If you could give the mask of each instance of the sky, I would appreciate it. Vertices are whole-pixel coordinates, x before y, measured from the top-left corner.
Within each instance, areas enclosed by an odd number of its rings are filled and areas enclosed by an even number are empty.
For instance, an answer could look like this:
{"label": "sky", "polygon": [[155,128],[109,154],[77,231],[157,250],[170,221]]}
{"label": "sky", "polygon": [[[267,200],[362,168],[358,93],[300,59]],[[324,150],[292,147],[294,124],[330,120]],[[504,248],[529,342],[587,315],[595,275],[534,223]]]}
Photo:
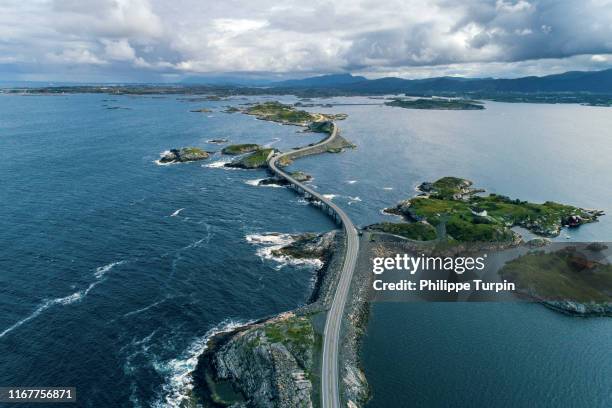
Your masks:
{"label": "sky", "polygon": [[173,82],[188,77],[228,73],[234,76],[274,79],[296,78],[329,73],[353,73],[373,78],[387,76],[418,78],[447,75],[475,77],[514,77],[555,73],[573,70],[595,70],[612,68],[612,0],[336,0],[332,1],[298,0],[0,0],[0,81],[143,82]]}

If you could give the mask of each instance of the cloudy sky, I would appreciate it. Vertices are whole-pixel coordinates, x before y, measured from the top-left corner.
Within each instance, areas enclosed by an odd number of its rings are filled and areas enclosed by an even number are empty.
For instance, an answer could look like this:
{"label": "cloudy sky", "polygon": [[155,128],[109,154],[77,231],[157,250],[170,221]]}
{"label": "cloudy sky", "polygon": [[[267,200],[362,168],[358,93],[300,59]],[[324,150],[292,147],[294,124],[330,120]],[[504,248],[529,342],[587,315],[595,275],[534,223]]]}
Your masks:
{"label": "cloudy sky", "polygon": [[612,0],[336,0],[330,1],[300,0],[0,0],[0,80],[89,81],[173,81],[188,76],[216,73],[235,73],[277,78],[300,77],[323,73],[351,72],[373,77],[392,75],[410,78],[444,75],[514,77],[525,75],[554,73],[577,69],[590,70],[612,68]]}

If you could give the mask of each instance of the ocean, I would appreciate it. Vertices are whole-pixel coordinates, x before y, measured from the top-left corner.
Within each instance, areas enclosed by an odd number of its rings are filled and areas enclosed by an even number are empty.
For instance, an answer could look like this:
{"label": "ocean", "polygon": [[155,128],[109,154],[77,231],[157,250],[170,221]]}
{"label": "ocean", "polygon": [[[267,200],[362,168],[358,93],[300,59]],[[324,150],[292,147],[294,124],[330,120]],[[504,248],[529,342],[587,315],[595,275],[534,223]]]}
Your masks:
{"label": "ocean", "polygon": [[[290,263],[272,257],[269,250],[291,239],[285,234],[328,231],[335,224],[289,189],[256,186],[256,181],[267,176],[264,170],[234,170],[221,167],[227,158],[218,154],[221,147],[206,141],[226,137],[231,143],[252,142],[284,149],[314,142],[322,135],[299,132],[300,128],[261,121],[247,115],[222,113],[225,106],[260,100],[296,101],[293,97],[236,97],[223,101],[191,101],[179,96],[45,95],[0,95],[0,355],[0,386],[76,386],[78,406],[156,407],[177,405],[189,395],[192,370],[211,333],[299,306],[307,300],[313,285],[313,265]],[[344,105],[310,111],[348,113],[349,118],[339,123],[343,136],[358,145],[356,150],[301,159],[290,168],[314,175],[313,184],[345,209],[357,226],[392,219],[380,210],[414,194],[417,184],[448,175],[468,178],[489,191],[538,202],[548,200],[612,211],[609,131],[612,121],[609,109],[571,105],[506,104],[489,102],[485,111],[419,111],[375,105]],[[606,407],[612,405],[612,319],[571,319],[535,304],[374,304],[362,350],[364,368],[374,393],[369,407],[412,406],[488,406]],[[162,166],[155,163],[160,153],[171,148],[192,145],[218,152],[206,161]],[[609,214],[599,222],[562,234],[561,240],[611,240],[612,224]],[[370,98],[331,98],[314,102],[349,104],[381,102]],[[211,113],[190,113],[190,109],[211,108]]]}

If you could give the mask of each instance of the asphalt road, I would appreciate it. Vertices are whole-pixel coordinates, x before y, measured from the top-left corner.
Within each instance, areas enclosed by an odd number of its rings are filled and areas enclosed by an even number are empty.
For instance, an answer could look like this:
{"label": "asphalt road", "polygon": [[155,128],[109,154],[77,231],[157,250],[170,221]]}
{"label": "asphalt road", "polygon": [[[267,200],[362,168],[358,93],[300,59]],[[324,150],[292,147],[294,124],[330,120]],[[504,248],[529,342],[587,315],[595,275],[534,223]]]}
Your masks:
{"label": "asphalt road", "polygon": [[346,240],[346,253],[337,288],[330,308],[328,312],[324,332],[321,381],[321,407],[326,408],[340,408],[339,381],[339,343],[343,312],[349,292],[350,285],[357,258],[359,247],[359,239],[357,231],[350,219],[342,209],[335,204],[307,186],[297,181],[276,166],[276,162],[283,157],[315,149],[331,142],[337,137],[339,130],[335,123],[329,137],[314,145],[296,149],[286,153],[282,153],[272,156],[268,161],[269,167],[276,175],[285,179],[325,204],[334,211],[339,218],[344,228]]}

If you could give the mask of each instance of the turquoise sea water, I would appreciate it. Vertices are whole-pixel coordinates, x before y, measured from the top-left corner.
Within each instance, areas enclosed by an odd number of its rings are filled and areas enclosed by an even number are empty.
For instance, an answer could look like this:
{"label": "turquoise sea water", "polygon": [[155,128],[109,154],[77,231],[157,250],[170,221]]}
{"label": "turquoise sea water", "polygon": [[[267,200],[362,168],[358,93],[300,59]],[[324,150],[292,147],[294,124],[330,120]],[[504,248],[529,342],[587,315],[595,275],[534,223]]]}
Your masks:
{"label": "turquoise sea water", "polygon": [[[0,96],[0,356],[0,386],[76,385],[80,406],[165,406],[178,403],[190,388],[190,373],[210,331],[293,308],[308,299],[313,275],[311,266],[285,265],[266,257],[265,249],[284,240],[270,232],[328,231],[334,224],[286,188],[253,187],[254,181],[266,176],[264,171],[228,170],[215,166],[222,158],[216,155],[204,163],[158,166],[154,162],[162,150],[192,144],[216,151],[221,147],[205,143],[210,138],[229,138],[233,142],[256,142],[284,149],[316,141],[321,135],[296,133],[297,128],[259,121],[246,115],[220,113],[223,106],[247,102],[240,98],[217,102],[184,102],[173,96],[162,98],[95,95]],[[314,175],[313,184],[340,204],[359,226],[390,218],[379,210],[413,194],[418,183],[450,174],[468,178],[490,191],[534,201],[553,200],[612,212],[611,110],[578,106],[487,103],[485,112],[421,111],[369,105],[311,109],[315,111],[349,113],[349,118],[340,124],[344,136],[358,145],[357,150],[302,159],[291,167]],[[410,304],[374,304],[362,352],[366,373],[373,388],[372,407],[401,406],[499,406],[604,407],[612,405],[612,319],[573,319],[530,304]],[[608,215],[602,221],[569,233],[571,240],[611,240],[612,221]],[[336,102],[377,103],[369,98],[334,98]],[[189,113],[189,109],[211,107],[212,113]],[[130,109],[108,110],[105,105]]]}

